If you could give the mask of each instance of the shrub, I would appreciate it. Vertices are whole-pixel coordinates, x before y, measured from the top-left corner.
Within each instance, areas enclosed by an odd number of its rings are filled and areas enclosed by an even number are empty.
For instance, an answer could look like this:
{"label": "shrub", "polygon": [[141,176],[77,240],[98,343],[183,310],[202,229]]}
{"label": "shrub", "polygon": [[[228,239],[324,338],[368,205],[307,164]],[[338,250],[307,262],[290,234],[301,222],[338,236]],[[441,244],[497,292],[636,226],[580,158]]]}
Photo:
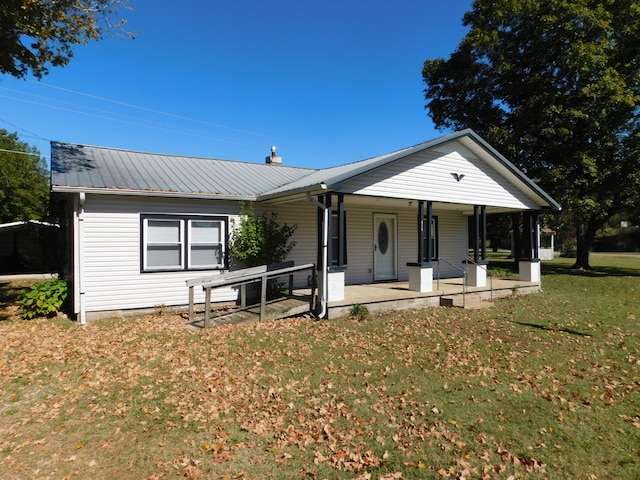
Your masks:
{"label": "shrub", "polygon": [[277,221],[277,213],[257,215],[249,203],[243,202],[241,206],[240,223],[231,233],[230,244],[230,251],[244,266],[249,267],[279,263],[284,262],[296,243],[290,239],[297,229],[297,225],[290,226],[286,224],[280,225]]}
{"label": "shrub", "polygon": [[350,318],[356,319],[359,320],[363,320],[367,319],[369,315],[369,311],[367,307],[365,305],[359,304],[354,304],[351,309],[350,312]]}
{"label": "shrub", "polygon": [[[281,263],[286,259],[296,243],[290,239],[297,229],[297,225],[278,224],[276,213],[257,215],[251,204],[245,202],[241,203],[240,224],[231,232],[230,243],[230,250],[232,254],[243,266],[248,267]],[[278,283],[276,279],[269,279],[267,287],[267,299],[279,298],[284,292],[284,284]],[[254,291],[252,296],[259,295]],[[250,288],[257,289],[256,285]]]}
{"label": "shrub", "polygon": [[64,280],[53,278],[54,279],[40,281],[36,283],[29,289],[22,290],[18,295],[18,302],[20,309],[20,315],[25,319],[32,319],[38,317],[49,317],[57,314],[60,310],[68,294],[68,288],[67,284]]}

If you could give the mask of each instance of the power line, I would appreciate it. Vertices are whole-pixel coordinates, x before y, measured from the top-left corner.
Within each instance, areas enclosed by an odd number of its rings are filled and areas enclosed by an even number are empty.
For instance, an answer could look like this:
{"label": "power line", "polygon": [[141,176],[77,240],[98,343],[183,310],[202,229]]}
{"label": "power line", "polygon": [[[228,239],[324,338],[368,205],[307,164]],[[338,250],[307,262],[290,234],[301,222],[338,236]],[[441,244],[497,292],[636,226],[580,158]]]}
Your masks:
{"label": "power line", "polygon": [[40,136],[28,130],[18,126],[1,118],[0,117],[0,121],[17,129],[27,133],[33,137],[31,138],[34,138],[49,142],[52,140]]}
{"label": "power line", "polygon": [[42,157],[43,155],[32,153],[28,152],[11,150],[5,149],[0,148],[0,152],[4,152],[11,153],[27,155],[39,157]]}
{"label": "power line", "polygon": [[162,126],[162,124],[141,123],[140,121],[145,122],[145,120],[104,110],[96,109],[92,109],[98,111],[107,113],[111,115],[121,116],[127,118],[131,118],[138,121],[132,121],[121,118],[116,118],[95,113],[73,109],[61,106],[49,104],[21,98],[4,95],[0,94],[0,98],[4,98],[16,101],[43,107],[54,109],[87,116],[136,126],[155,129],[175,134],[179,134],[211,139],[218,141],[226,141],[214,136],[204,135],[187,130],[181,130],[174,127]]}
{"label": "power line", "polygon": [[33,83],[54,89],[114,104],[144,111],[156,114],[209,126],[234,131],[240,133],[252,135],[265,138],[269,138],[272,136],[262,133],[249,131],[229,126],[192,118],[158,110],[125,102],[78,91],[50,84],[39,81],[27,80],[27,82]]}

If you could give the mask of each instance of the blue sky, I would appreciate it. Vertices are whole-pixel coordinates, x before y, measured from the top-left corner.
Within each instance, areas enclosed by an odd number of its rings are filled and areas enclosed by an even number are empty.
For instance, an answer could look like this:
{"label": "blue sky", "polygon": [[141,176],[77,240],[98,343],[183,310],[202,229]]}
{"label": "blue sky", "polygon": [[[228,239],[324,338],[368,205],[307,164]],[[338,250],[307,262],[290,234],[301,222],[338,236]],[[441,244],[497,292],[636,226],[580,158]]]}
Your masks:
{"label": "blue sky", "polygon": [[421,71],[423,60],[450,56],[467,31],[462,25],[462,14],[471,8],[472,0],[369,0],[270,0],[186,0],[132,0],[134,11],[122,11],[130,30],[139,32],[135,40],[110,38],[78,48],[68,67],[52,69],[41,81],[0,76],[0,128],[18,132],[21,138],[36,147],[48,158],[50,140],[153,152],[261,162],[275,144],[286,165],[320,168],[369,158],[441,136],[425,112]]}

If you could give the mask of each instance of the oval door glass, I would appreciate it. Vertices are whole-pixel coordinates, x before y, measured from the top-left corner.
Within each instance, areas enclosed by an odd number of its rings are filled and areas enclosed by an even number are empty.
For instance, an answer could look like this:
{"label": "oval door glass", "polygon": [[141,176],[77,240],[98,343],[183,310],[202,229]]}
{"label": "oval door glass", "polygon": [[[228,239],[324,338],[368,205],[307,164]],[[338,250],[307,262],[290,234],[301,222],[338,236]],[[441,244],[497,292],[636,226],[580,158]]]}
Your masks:
{"label": "oval door glass", "polygon": [[378,246],[382,255],[386,254],[389,244],[389,231],[387,225],[387,223],[383,221],[380,225],[378,231]]}

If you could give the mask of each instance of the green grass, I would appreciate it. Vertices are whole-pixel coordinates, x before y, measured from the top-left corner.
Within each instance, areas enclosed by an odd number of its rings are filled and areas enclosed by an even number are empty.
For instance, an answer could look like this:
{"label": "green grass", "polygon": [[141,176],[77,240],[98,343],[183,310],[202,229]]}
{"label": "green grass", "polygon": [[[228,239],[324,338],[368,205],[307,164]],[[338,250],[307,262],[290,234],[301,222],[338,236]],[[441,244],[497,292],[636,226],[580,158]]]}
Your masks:
{"label": "green grass", "polygon": [[337,479],[348,478],[637,479],[640,471],[640,256],[593,255],[590,272],[571,271],[572,258],[544,262],[543,293],[499,299],[493,309],[470,311],[440,308],[369,315],[366,320],[309,321],[301,319],[223,327],[195,333],[187,330],[181,316],[155,315],[137,319],[101,321],[76,329],[66,321],[0,321],[0,469],[11,478],[209,478]]}

